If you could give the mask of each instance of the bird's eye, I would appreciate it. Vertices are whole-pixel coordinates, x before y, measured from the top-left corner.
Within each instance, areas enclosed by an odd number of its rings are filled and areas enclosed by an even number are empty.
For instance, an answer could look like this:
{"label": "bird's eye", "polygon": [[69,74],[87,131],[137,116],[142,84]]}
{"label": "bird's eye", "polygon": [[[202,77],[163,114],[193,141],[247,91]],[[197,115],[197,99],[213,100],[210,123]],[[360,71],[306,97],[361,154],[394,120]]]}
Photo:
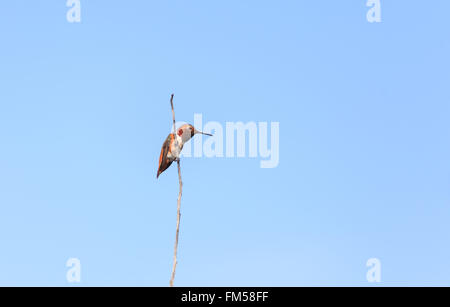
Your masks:
{"label": "bird's eye", "polygon": [[181,136],[182,136],[183,132],[183,130],[181,129],[178,130],[178,135]]}

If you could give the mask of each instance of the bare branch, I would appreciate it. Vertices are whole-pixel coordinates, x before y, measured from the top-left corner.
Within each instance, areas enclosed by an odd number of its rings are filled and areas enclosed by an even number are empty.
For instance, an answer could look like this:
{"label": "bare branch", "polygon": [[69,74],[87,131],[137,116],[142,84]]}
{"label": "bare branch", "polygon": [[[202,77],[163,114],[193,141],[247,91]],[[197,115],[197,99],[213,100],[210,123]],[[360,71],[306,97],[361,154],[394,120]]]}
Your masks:
{"label": "bare branch", "polygon": [[[173,283],[174,281],[177,263],[177,253],[179,234],[179,228],[181,215],[180,210],[182,191],[182,182],[181,175],[180,160],[178,157],[177,162],[178,169],[179,187],[179,192],[177,202],[177,214],[176,235],[174,249],[173,267],[170,282],[170,286],[173,287]],[[178,146],[177,136],[175,124],[175,114],[173,104],[173,99],[174,95],[172,93],[170,101],[172,110],[173,122],[173,128],[174,132],[175,146]]]}

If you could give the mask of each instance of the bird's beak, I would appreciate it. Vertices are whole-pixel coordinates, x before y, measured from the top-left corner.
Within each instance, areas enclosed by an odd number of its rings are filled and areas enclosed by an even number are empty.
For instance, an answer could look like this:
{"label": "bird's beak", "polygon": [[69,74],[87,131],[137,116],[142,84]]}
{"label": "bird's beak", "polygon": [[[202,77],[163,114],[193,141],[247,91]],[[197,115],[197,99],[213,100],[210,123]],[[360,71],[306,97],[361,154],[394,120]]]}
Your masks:
{"label": "bird's beak", "polygon": [[201,134],[209,136],[214,136],[211,134],[206,133],[196,130],[193,132],[196,134]]}

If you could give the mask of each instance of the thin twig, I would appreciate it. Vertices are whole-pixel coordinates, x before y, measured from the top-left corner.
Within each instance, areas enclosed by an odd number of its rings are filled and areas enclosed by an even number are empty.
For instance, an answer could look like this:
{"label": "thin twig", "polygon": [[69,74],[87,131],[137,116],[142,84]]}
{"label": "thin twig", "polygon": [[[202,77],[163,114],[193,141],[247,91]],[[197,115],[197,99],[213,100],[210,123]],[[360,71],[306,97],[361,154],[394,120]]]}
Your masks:
{"label": "thin twig", "polygon": [[[173,287],[173,284],[175,276],[177,261],[177,253],[179,233],[179,228],[181,215],[180,210],[182,191],[182,184],[180,164],[180,160],[178,157],[177,162],[178,169],[179,187],[179,192],[177,202],[177,215],[176,236],[174,248],[174,251],[173,266],[171,278],[170,282],[170,286]],[[175,142],[175,146],[178,147],[177,135],[176,131],[175,122],[175,114],[173,104],[173,99],[174,95],[172,93],[170,101],[172,110],[173,122],[174,136]]]}

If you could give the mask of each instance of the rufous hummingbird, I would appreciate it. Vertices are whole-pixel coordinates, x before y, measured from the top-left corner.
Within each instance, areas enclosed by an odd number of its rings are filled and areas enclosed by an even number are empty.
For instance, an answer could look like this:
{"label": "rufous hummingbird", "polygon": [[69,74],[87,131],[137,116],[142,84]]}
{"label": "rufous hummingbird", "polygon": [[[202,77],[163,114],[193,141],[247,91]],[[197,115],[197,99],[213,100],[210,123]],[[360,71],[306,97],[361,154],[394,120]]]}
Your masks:
{"label": "rufous hummingbird", "polygon": [[212,134],[205,133],[197,130],[190,124],[186,124],[177,129],[176,139],[173,133],[169,134],[162,146],[162,147],[159,159],[159,164],[157,173],[157,177],[168,168],[169,168],[173,161],[175,161],[179,159],[181,151],[185,143],[189,141],[195,134],[202,134],[212,136]]}

